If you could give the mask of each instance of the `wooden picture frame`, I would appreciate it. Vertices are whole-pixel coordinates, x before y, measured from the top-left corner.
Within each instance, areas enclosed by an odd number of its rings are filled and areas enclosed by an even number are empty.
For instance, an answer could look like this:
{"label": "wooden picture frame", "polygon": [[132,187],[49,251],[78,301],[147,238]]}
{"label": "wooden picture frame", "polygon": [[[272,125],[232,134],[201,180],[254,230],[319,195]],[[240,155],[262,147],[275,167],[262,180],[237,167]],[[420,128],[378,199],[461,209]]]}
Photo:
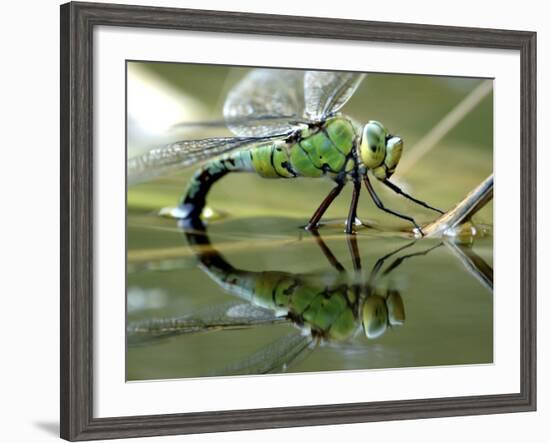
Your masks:
{"label": "wooden picture frame", "polygon": [[[132,437],[364,422],[372,421],[531,411],[536,409],[536,34],[531,32],[318,18],[87,3],[69,3],[61,6],[61,339],[61,437],[70,441]],[[337,39],[519,50],[521,62],[521,173],[519,180],[521,191],[521,353],[521,388],[519,393],[491,395],[262,409],[101,418],[93,417],[93,213],[93,91],[93,29],[98,26],[112,26],[252,34],[306,38]]]}

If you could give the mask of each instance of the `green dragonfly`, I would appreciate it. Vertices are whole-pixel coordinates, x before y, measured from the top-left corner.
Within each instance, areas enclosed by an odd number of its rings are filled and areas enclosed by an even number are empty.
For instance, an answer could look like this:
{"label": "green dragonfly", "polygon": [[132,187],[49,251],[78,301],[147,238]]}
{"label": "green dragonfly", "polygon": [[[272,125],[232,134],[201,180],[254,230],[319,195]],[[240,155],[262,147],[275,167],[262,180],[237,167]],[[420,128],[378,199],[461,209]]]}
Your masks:
{"label": "green dragonfly", "polygon": [[390,180],[398,165],[404,149],[404,140],[389,131],[382,123],[373,120],[363,124],[340,112],[367,75],[362,73],[268,69],[253,69],[231,89],[226,98],[223,110],[224,122],[211,122],[212,126],[224,124],[235,136],[180,141],[153,148],[144,154],[128,159],[128,180],[130,184],[145,180],[173,170],[202,163],[192,178],[178,205],[171,215],[182,220],[190,227],[196,225],[205,206],[207,194],[214,183],[231,172],[252,172],[266,178],[291,179],[299,177],[316,178],[327,177],[336,184],[311,217],[305,228],[310,231],[318,227],[323,215],[348,182],[353,183],[353,193],[346,221],[345,233],[352,234],[357,218],[357,208],[362,181],[378,209],[413,223],[417,235],[423,235],[421,228],[413,218],[386,207],[371,184],[370,176],[374,177],[391,190],[425,208],[441,213],[443,212],[409,195]]}
{"label": "green dragonfly", "polygon": [[365,344],[358,342],[357,336],[365,336],[369,339],[375,339],[383,335],[391,328],[403,325],[405,321],[405,308],[400,291],[393,286],[387,277],[406,260],[425,255],[444,243],[440,242],[422,251],[403,253],[416,243],[410,242],[379,258],[368,275],[363,276],[361,260],[355,235],[347,238],[353,265],[353,272],[348,272],[316,231],[311,232],[315,240],[334,272],[324,272],[321,278],[318,274],[296,273],[269,270],[259,272],[236,268],[213,246],[203,225],[201,230],[186,230],[185,235],[197,258],[200,269],[227,293],[236,297],[237,301],[210,307],[179,317],[140,320],[129,323],[127,329],[129,346],[137,346],[184,334],[240,329],[252,329],[265,325],[290,323],[298,329],[250,356],[208,375],[226,375],[281,372],[302,360],[319,345],[338,346],[339,349],[364,350]]}

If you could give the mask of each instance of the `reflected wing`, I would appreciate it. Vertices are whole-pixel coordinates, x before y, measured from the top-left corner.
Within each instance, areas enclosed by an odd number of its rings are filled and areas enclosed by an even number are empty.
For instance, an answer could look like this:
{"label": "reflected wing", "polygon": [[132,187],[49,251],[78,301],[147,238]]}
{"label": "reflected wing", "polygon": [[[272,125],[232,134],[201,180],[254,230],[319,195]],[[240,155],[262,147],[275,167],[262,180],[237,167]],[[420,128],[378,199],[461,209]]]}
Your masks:
{"label": "reflected wing", "polygon": [[315,121],[323,120],[340,109],[351,97],[355,92],[361,82],[366,76],[366,74],[358,73],[334,72],[314,71],[307,71],[304,78],[305,113],[308,118]]}
{"label": "reflected wing", "polygon": [[254,69],[247,74],[229,93],[225,102],[223,111],[224,117],[230,130],[237,135],[246,137],[253,136],[268,136],[292,131],[293,126],[290,121],[302,118],[304,108],[303,85],[304,71],[273,69]]}
{"label": "reflected wing", "polygon": [[314,342],[310,336],[305,336],[294,333],[291,333],[261,349],[257,352],[247,357],[221,369],[214,371],[208,375],[213,376],[267,374],[272,373],[285,372],[289,366],[303,360],[313,349]]}
{"label": "reflected wing", "polygon": [[228,303],[195,311],[191,314],[183,316],[157,319],[149,319],[132,322],[127,325],[127,335],[129,344],[134,345],[146,343],[156,340],[184,334],[222,330],[240,329],[267,324],[283,323],[287,321],[285,317],[278,317],[271,311],[247,303],[231,302]]}
{"label": "reflected wing", "polygon": [[128,183],[131,184],[137,183],[174,170],[190,166],[204,160],[253,144],[259,144],[277,138],[287,136],[289,132],[266,137],[226,137],[212,138],[197,140],[188,140],[180,141],[155,148],[139,156],[128,159],[127,172]]}

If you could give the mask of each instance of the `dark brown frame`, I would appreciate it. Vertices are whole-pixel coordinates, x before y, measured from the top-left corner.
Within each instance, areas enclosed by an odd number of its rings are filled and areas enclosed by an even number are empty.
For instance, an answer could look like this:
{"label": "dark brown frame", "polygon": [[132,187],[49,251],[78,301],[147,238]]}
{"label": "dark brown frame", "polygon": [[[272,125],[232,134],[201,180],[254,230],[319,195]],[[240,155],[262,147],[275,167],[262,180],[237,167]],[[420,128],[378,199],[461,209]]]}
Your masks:
{"label": "dark brown frame", "polygon": [[[83,440],[210,432],[251,429],[333,424],[465,415],[532,411],[536,409],[536,33],[532,32],[318,18],[88,3],[69,3],[61,6],[61,315],[61,437],[70,441]],[[521,389],[521,393],[396,401],[177,414],[102,418],[93,418],[93,330],[93,209],[92,79],[93,29],[97,25],[223,32],[284,36],[457,46],[464,47],[509,49],[519,51],[521,60],[521,173],[519,180],[521,191]]]}

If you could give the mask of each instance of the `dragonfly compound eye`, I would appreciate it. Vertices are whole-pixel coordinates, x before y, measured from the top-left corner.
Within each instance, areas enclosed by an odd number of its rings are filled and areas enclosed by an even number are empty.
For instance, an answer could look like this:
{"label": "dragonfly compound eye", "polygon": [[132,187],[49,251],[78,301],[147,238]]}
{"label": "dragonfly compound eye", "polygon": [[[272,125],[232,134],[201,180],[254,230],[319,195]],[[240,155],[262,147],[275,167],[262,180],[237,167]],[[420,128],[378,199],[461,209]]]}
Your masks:
{"label": "dragonfly compound eye", "polygon": [[389,325],[394,326],[402,325],[405,321],[405,311],[404,304],[402,298],[400,294],[397,290],[389,290],[386,300],[386,305],[388,309]]}
{"label": "dragonfly compound eye", "polygon": [[372,169],[379,167],[383,163],[386,156],[386,138],[387,134],[383,125],[376,121],[369,121],[364,127],[361,141],[360,152],[361,159],[367,168]]}
{"label": "dragonfly compound eye", "polygon": [[399,163],[402,153],[404,144],[402,138],[395,136],[388,139],[386,146],[386,155],[384,161],[387,171],[389,176],[394,173],[398,163]]}
{"label": "dragonfly compound eye", "polygon": [[385,299],[378,295],[374,294],[367,297],[364,302],[362,309],[362,321],[365,334],[369,339],[374,339],[384,334],[388,325],[388,310]]}

